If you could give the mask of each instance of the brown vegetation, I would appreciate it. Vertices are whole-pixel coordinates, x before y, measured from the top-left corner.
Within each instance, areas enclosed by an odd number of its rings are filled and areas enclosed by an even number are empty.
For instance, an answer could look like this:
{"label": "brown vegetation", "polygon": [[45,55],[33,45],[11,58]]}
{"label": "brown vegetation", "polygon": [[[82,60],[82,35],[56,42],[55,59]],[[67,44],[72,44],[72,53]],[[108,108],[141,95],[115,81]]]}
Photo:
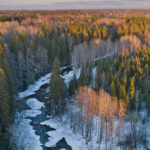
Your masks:
{"label": "brown vegetation", "polygon": [[[114,121],[117,117],[118,123],[118,125],[116,131],[116,135],[119,135],[121,125],[121,121],[122,117],[124,117],[126,113],[126,103],[122,100],[121,99],[119,100],[115,97],[113,97],[102,89],[97,94],[94,90],[87,86],[83,86],[85,87],[80,87],[78,91],[78,105],[81,109],[84,114],[85,114],[86,118],[86,124],[89,125],[89,120],[90,120],[94,117],[98,116],[100,121],[99,140],[99,142],[101,142],[103,137],[104,128],[105,128],[106,140],[105,138],[106,146],[107,148],[107,143],[110,139],[112,141],[113,136],[114,132]],[[86,132],[89,133],[89,128],[90,127],[86,128]],[[86,139],[90,138],[89,137],[89,134],[86,134]]]}

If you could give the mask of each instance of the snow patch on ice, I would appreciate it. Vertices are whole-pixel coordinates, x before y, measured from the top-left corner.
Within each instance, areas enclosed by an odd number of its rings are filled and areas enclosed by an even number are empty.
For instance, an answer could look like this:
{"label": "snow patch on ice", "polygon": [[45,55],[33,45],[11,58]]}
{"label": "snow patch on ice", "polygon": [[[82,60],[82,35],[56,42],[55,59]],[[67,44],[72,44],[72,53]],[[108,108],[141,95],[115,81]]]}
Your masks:
{"label": "snow patch on ice", "polygon": [[43,107],[44,107],[44,103],[39,101],[35,98],[31,98],[26,101],[27,104],[30,108],[35,110],[40,109]]}
{"label": "snow patch on ice", "polygon": [[71,80],[72,80],[74,75],[74,71],[70,71],[69,73],[65,73],[62,77],[63,78],[65,83],[68,88],[69,86],[69,84]]}
{"label": "snow patch on ice", "polygon": [[50,79],[50,75],[52,74],[49,73],[47,74],[39,79],[40,80],[35,81],[33,84],[29,85],[28,89],[22,92],[19,92],[18,94],[18,98],[19,100],[23,98],[24,97],[25,97],[35,94],[35,91],[39,90],[41,86],[47,83],[49,83]]}
{"label": "snow patch on ice", "polygon": [[74,73],[75,73],[77,79],[79,79],[81,72],[81,68],[77,69],[74,69]]}
{"label": "snow patch on ice", "polygon": [[71,129],[70,129],[69,125],[65,124],[65,121],[64,123],[59,121],[56,119],[50,119],[42,123],[41,124],[41,125],[45,125],[56,129],[55,131],[50,131],[46,133],[49,135],[49,143],[48,141],[45,145],[46,147],[50,147],[56,145],[56,143],[64,137],[65,137],[66,141],[68,144],[69,145],[74,149],[72,150],[81,150],[79,149],[87,150],[87,145],[86,147],[85,141],[83,137],[77,134],[73,134]]}
{"label": "snow patch on ice", "polygon": [[81,69],[80,68],[78,69],[73,69],[75,70],[68,72],[70,73],[66,73],[62,76],[64,79],[64,81],[67,87],[69,87],[69,84],[72,79],[73,79],[74,75],[75,75],[78,80],[80,76]]}
{"label": "snow patch on ice", "polygon": [[30,109],[32,110],[27,110],[21,111],[24,113],[24,117],[36,117],[36,116],[41,114],[41,111],[39,110],[34,110]]}

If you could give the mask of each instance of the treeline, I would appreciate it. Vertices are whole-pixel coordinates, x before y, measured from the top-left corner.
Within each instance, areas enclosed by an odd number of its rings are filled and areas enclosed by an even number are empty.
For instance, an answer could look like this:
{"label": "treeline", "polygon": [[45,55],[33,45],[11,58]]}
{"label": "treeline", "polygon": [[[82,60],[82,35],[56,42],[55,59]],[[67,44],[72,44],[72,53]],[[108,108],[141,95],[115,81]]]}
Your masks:
{"label": "treeline", "polygon": [[[72,61],[72,54],[79,55],[83,53],[82,51],[83,49],[81,46],[79,51],[76,54],[74,47],[87,40],[87,45],[94,39],[101,39],[105,41],[112,41],[108,43],[113,45],[114,41],[119,39],[124,31],[120,31],[120,27],[116,25],[112,22],[106,25],[105,23],[101,23],[101,18],[97,17],[87,17],[81,21],[75,20],[73,22],[66,24],[56,25],[50,26],[46,23],[42,25],[36,35],[31,35],[24,31],[19,33],[15,32],[12,36],[7,37],[6,42],[8,46],[7,48],[8,52],[7,54],[8,60],[11,66],[12,70],[16,70],[13,73],[14,80],[17,86],[16,89],[24,89],[31,83],[36,79],[42,75],[50,71],[55,57],[57,57],[60,61],[61,66],[65,66],[69,65]],[[144,18],[130,18],[126,19],[126,26],[135,30],[137,29],[133,25],[137,25],[139,30],[135,33],[142,34],[142,30],[148,34],[150,29],[146,31],[146,26],[149,25],[149,20],[143,17]],[[141,39],[143,35],[139,35],[139,39],[143,42],[143,45],[148,44],[147,41],[144,42],[145,39]],[[125,32],[125,34],[134,34],[135,32],[131,30],[127,31],[129,32]],[[92,57],[96,57],[97,53],[101,53],[96,50]],[[104,50],[106,43],[101,43],[101,47],[102,45]],[[132,44],[130,47],[131,48],[135,47]],[[112,53],[113,53],[114,48],[111,49]],[[115,49],[120,49],[115,46]],[[130,39],[128,45],[130,45]],[[143,26],[143,28],[140,27]],[[90,49],[90,43],[89,46]],[[91,50],[92,52],[92,47]],[[100,47],[99,50],[100,52]]]}
{"label": "treeline", "polygon": [[115,40],[120,38],[120,36],[127,35],[141,35],[145,34],[150,31],[150,19],[143,17],[138,17],[128,18],[122,23],[118,25],[114,22],[113,21],[106,24],[107,23],[102,22],[102,19],[98,17],[88,17],[90,18],[86,18],[81,21],[76,20],[71,24],[67,25],[65,32],[66,33],[68,33],[68,36],[72,36],[71,35],[75,36],[77,40],[81,41],[87,41],[92,39],[95,38],[105,39],[110,38],[111,40]]}
{"label": "treeline", "polygon": [[9,135],[7,134],[7,130],[9,126],[12,121],[13,111],[13,98],[14,98],[13,94],[14,94],[12,77],[11,70],[8,63],[6,58],[5,55],[5,47],[2,40],[2,36],[0,34],[0,149],[5,150],[5,148],[8,148],[9,142]]}
{"label": "treeline", "polygon": [[52,18],[53,16],[57,16],[60,20],[61,18],[65,19],[62,17],[67,16],[69,18],[76,18],[80,16],[84,17],[85,16],[94,16],[104,18],[104,17],[111,18],[118,18],[135,17],[139,17],[147,16],[148,18],[149,12],[150,14],[149,10],[60,10],[46,11],[42,10],[44,11],[0,11],[0,16],[5,19],[2,19],[2,21],[12,21],[9,19],[4,20],[6,19],[4,18],[9,18],[9,16],[13,17],[13,18],[17,17],[24,18],[29,18],[27,17],[35,18],[37,19],[39,15],[46,16],[48,16],[48,18]]}
{"label": "treeline", "polygon": [[24,19],[25,21],[25,16],[13,16],[15,17],[8,16],[4,15],[6,16],[0,16],[0,22],[13,21],[18,21],[20,24]]}
{"label": "treeline", "polygon": [[[89,18],[82,21],[75,21],[71,24],[67,25],[66,29],[65,30],[65,34],[69,34],[66,36],[74,36],[78,44],[84,41],[88,41],[94,39],[92,38],[96,38],[107,39],[109,35],[108,31],[108,27],[107,26],[100,23],[99,23],[95,25],[94,23],[98,20],[97,19],[93,17],[94,18]],[[100,22],[100,20],[98,21]]]}
{"label": "treeline", "polygon": [[139,35],[137,34],[143,34],[147,32],[147,29],[145,28],[149,28],[150,20],[150,19],[144,17],[140,18],[142,17],[138,17],[134,18],[128,18],[119,26],[118,31],[119,36],[131,34]]}

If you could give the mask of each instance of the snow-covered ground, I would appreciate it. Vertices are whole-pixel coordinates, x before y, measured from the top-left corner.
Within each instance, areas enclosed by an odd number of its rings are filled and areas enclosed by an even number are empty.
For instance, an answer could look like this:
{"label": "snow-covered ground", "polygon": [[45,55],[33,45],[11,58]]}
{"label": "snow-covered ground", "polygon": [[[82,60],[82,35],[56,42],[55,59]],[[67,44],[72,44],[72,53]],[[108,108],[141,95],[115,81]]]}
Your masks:
{"label": "snow-covered ground", "polygon": [[18,100],[19,100],[25,97],[35,94],[35,91],[39,90],[39,88],[43,85],[47,83],[49,83],[50,79],[50,75],[52,74],[48,73],[50,74],[47,74],[39,79],[39,80],[36,81],[27,88],[28,89],[22,92],[19,92],[18,95]]}
{"label": "snow-covered ground", "polygon": [[28,99],[26,102],[26,104],[31,108],[29,110],[25,110],[21,112],[24,113],[24,117],[36,117],[36,116],[41,114],[41,110],[40,110],[43,106],[44,108],[44,103],[40,102],[35,98],[30,98],[32,99]]}
{"label": "snow-covered ground", "polygon": [[46,125],[48,126],[57,129],[54,131],[50,131],[47,133],[50,137],[49,138],[49,142],[48,142],[44,145],[47,147],[55,146],[57,142],[63,138],[64,136],[67,142],[73,149],[74,150],[87,150],[87,147],[86,147],[84,138],[80,135],[76,134],[73,134],[72,130],[70,129],[69,125],[65,124],[65,121],[64,124],[61,120],[61,123],[59,120],[55,119],[50,119],[46,121],[45,120],[42,124],[41,122],[41,125]]}
{"label": "snow-covered ground", "polygon": [[[87,144],[86,145],[85,137],[78,133],[79,132],[74,133],[70,127],[70,125],[69,121],[68,121],[66,116],[65,115],[61,121],[59,119],[55,118],[47,120],[41,123],[41,125],[45,125],[56,129],[55,131],[51,131],[47,133],[50,137],[49,136],[49,141],[44,145],[47,147],[55,146],[58,141],[65,137],[65,138],[67,142],[72,148],[74,150],[98,150],[99,144],[97,142],[97,136],[93,136],[91,141]],[[102,150],[105,149],[105,144],[103,143],[102,142],[101,147]],[[118,150],[117,148],[116,146],[116,150]],[[95,132],[94,130],[93,132]]]}
{"label": "snow-covered ground", "polygon": [[[32,126],[30,125],[31,121],[28,117],[36,117],[36,116],[41,114],[41,110],[39,110],[43,107],[45,107],[43,103],[39,101],[35,98],[31,98],[27,100],[26,103],[30,108],[30,109],[25,110],[19,113],[18,111],[16,115],[15,128],[14,126],[15,130],[14,133],[16,137],[19,149],[22,147],[25,147],[25,150],[42,150],[41,143],[39,139],[40,137],[37,135],[36,135],[34,130]],[[38,90],[39,90],[40,87],[46,83],[49,83],[50,78],[50,74],[46,74],[45,76],[36,81],[31,85],[28,88],[28,89],[22,92],[18,93],[18,100],[20,100],[25,97],[29,96],[36,93],[34,92]]]}
{"label": "snow-covered ground", "polygon": [[[56,118],[49,119],[41,123],[40,125],[45,125],[57,129],[54,131],[50,131],[46,133],[49,135],[49,140],[45,145],[46,147],[55,146],[55,145],[58,141],[64,137],[69,145],[74,149],[72,150],[94,150],[98,149],[97,139],[96,135],[93,139],[87,146],[85,143],[85,138],[81,135],[77,133],[75,134],[73,133],[68,120],[66,116],[64,114],[62,122]],[[24,150],[42,150],[41,144],[39,138],[40,137],[35,134],[35,132],[30,124],[31,120],[26,117],[35,117],[40,114],[41,114],[41,110],[39,110],[43,107],[45,107],[44,103],[40,102],[39,100],[35,98],[31,98],[26,101],[26,103],[30,108],[29,110],[25,110],[20,113],[17,113],[18,119],[21,115],[22,119],[22,120],[19,126],[19,130],[22,131],[21,133],[24,140],[25,144],[30,145]],[[49,83],[51,74],[47,74],[44,76],[33,83],[35,84],[30,85],[26,91],[18,93],[18,98],[19,100],[27,96],[29,96],[35,93],[40,87],[46,83]],[[81,69],[77,69],[66,73],[61,77],[63,77],[66,84],[68,86],[70,81],[73,79],[74,73],[78,79],[80,75]],[[96,75],[96,69],[95,67],[92,71],[93,77],[93,82]],[[150,132],[149,128],[150,122],[148,122],[147,125],[147,132]],[[70,110],[71,108],[73,112],[75,110],[78,109],[73,107],[75,106],[70,106]],[[100,149],[105,149],[104,144],[102,144]],[[19,132],[16,131],[15,134],[18,134],[19,137]],[[117,146],[115,149],[117,150]],[[29,143],[33,142],[32,143],[32,144]]]}
{"label": "snow-covered ground", "polygon": [[[16,114],[16,121],[14,125],[14,134],[18,140],[18,147],[24,146],[25,148],[25,150],[42,150],[41,144],[39,138],[39,136],[35,134],[35,131],[34,131],[32,126],[30,125],[31,121],[28,117],[36,117],[36,116],[41,114],[41,110],[39,110],[43,107],[45,107],[44,103],[40,102],[38,99],[34,98],[31,98],[27,100],[26,103],[30,108],[30,109],[25,110],[20,113],[18,111]],[[40,89],[41,86],[45,84],[50,82],[50,76],[51,74],[49,73],[42,77],[38,80],[36,81],[27,88],[27,90],[18,93],[17,98],[18,96],[18,100],[20,100],[25,97],[35,94],[36,91]],[[52,131],[47,134],[53,134],[53,139],[54,140],[50,139],[50,142],[47,143],[47,146],[52,146],[52,145],[57,143],[61,138],[63,134],[63,128],[61,128],[61,123],[56,122],[56,120],[54,120],[48,121],[50,120],[46,121],[53,127],[54,127],[58,128],[56,132]],[[65,82],[68,87],[70,80],[72,80],[74,75],[75,74],[78,79],[80,75],[80,69],[76,69],[75,71],[70,71],[69,73],[65,73],[62,77],[63,77]],[[69,140],[70,145],[74,145],[73,144],[74,141],[71,142],[71,139],[76,135],[71,134],[71,129],[70,131],[68,130],[64,135],[67,140]],[[69,135],[72,135],[72,137],[70,138],[69,139]],[[77,139],[76,143],[77,145],[77,141],[78,141]],[[55,125],[55,126],[52,125],[56,124]]]}
{"label": "snow-covered ground", "polygon": [[42,108],[43,106],[44,108],[44,103],[39,101],[35,98],[31,98],[26,101],[28,102],[26,102],[29,107],[33,110],[38,110]]}
{"label": "snow-covered ground", "polygon": [[66,85],[68,87],[71,80],[72,80],[75,74],[77,80],[78,78],[79,80],[81,69],[75,69],[71,71],[67,73],[66,73],[61,77],[63,78]]}
{"label": "snow-covered ground", "polygon": [[40,102],[36,99],[35,98],[31,98],[26,101],[26,104],[32,109],[22,111],[22,112],[16,114],[16,118],[14,126],[14,131],[13,131],[16,138],[17,139],[18,149],[21,149],[23,146],[25,149],[26,150],[42,150],[41,144],[39,139],[40,137],[35,134],[35,131],[34,131],[32,126],[30,125],[31,121],[28,117],[35,117],[41,113],[40,109],[43,107],[44,107],[44,103]]}

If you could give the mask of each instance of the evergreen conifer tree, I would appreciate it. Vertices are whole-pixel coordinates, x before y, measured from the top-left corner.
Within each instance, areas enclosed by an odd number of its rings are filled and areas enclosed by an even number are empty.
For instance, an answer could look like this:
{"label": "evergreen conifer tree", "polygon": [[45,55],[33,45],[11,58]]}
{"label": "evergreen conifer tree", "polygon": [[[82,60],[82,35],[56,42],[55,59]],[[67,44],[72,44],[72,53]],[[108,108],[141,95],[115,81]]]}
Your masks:
{"label": "evergreen conifer tree", "polygon": [[110,92],[112,96],[116,96],[116,91],[114,81],[112,81],[110,87]]}
{"label": "evergreen conifer tree", "polygon": [[85,72],[85,69],[83,68],[82,67],[81,73],[79,79],[79,86],[83,86],[88,84],[87,83]]}
{"label": "evergreen conifer tree", "polygon": [[6,130],[9,124],[11,123],[12,119],[12,112],[13,92],[12,78],[10,69],[6,57],[5,59],[4,50],[4,46],[2,41],[1,40],[0,49],[0,148],[3,149],[5,148],[7,144],[6,144],[7,142],[5,138],[5,136],[7,132]]}
{"label": "evergreen conifer tree", "polygon": [[134,107],[135,94],[135,79],[134,75],[131,79],[130,84],[130,93],[129,91],[130,99],[131,108],[132,110],[135,106]]}
{"label": "evergreen conifer tree", "polygon": [[127,95],[125,85],[121,85],[120,88],[120,98],[123,99],[127,104]]}
{"label": "evergreen conifer tree", "polygon": [[77,84],[76,76],[74,74],[73,80],[70,81],[69,88],[69,93],[70,95],[74,95],[78,85]]}
{"label": "evergreen conifer tree", "polygon": [[66,89],[65,84],[63,78],[59,75],[61,75],[60,64],[59,60],[56,58],[55,57],[52,69],[52,73],[50,79],[50,86],[49,84],[50,90],[48,94],[48,99],[47,103],[48,111],[52,113],[54,115],[61,115],[64,111],[65,107],[65,103]]}

